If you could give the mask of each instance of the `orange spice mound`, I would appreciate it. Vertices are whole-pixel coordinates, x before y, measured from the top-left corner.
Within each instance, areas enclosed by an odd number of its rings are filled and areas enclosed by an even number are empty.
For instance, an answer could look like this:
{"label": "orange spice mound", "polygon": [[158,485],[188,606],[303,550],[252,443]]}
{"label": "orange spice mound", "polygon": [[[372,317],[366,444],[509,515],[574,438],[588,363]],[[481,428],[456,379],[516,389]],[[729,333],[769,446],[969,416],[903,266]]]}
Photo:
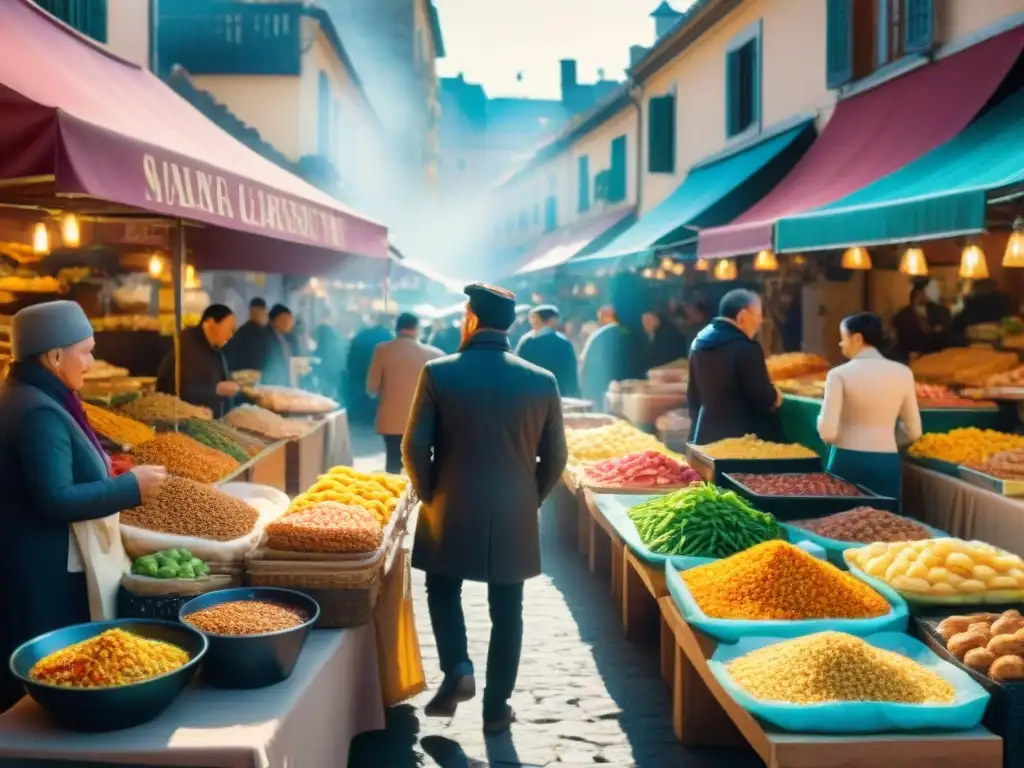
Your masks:
{"label": "orange spice mound", "polygon": [[723,619],[756,620],[854,619],[872,618],[888,614],[892,607],[885,599],[864,582],[784,541],[774,540],[762,543],[724,559],[683,572],[682,577],[701,610],[709,617]]}

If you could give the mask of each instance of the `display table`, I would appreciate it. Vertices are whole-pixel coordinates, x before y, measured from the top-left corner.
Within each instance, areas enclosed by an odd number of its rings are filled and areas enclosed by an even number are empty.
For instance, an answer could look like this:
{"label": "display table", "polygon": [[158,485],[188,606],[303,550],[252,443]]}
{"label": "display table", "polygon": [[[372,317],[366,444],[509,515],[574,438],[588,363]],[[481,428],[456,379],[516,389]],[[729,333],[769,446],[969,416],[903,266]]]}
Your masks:
{"label": "display table", "polygon": [[374,626],[370,625],[354,630],[319,630],[312,632],[290,680],[268,688],[245,691],[216,690],[196,681],[158,719],[139,727],[107,734],[82,734],[57,730],[34,702],[27,698],[0,717],[0,762],[5,766],[39,765],[41,761],[81,762],[139,766],[202,766],[206,768],[267,768],[290,765],[330,768],[346,765],[350,742],[358,733],[385,728]]}
{"label": "display table", "polygon": [[618,533],[597,506],[594,493],[586,487],[583,491],[584,504],[590,517],[588,559],[591,572],[600,576],[608,576],[610,580],[610,588],[613,599],[621,604],[623,576],[624,544]]}
{"label": "display table", "polygon": [[625,547],[623,560],[622,613],[623,625],[627,639],[637,641],[653,639],[657,636],[658,622],[658,608],[657,601],[668,594],[664,571],[647,565]]}
{"label": "display table", "polygon": [[707,663],[717,647],[713,639],[694,630],[685,622],[671,597],[664,597],[659,602],[662,625],[662,660],[671,667],[674,732],[687,747],[734,747],[747,742],[768,768],[873,768],[888,765],[904,768],[1002,768],[1003,740],[984,728],[952,733],[914,733],[854,736],[785,733],[763,724],[738,705],[713,676]]}
{"label": "display table", "polygon": [[903,474],[902,509],[903,513],[958,538],[990,542],[1015,554],[1024,556],[1024,500],[1004,496],[956,478],[906,462],[903,462]]}
{"label": "display table", "polygon": [[353,466],[354,458],[351,443],[349,426],[346,409],[340,409],[326,416],[324,428],[324,470],[336,466]]}
{"label": "display table", "polygon": [[287,491],[287,441],[280,441],[270,445],[266,450],[255,457],[249,470],[248,481],[254,483],[272,487],[283,492]]}
{"label": "display table", "polygon": [[567,546],[579,547],[581,526],[580,521],[581,493],[575,475],[572,470],[566,468],[562,473],[560,480],[556,485],[547,501],[555,516],[556,526],[560,540]]}

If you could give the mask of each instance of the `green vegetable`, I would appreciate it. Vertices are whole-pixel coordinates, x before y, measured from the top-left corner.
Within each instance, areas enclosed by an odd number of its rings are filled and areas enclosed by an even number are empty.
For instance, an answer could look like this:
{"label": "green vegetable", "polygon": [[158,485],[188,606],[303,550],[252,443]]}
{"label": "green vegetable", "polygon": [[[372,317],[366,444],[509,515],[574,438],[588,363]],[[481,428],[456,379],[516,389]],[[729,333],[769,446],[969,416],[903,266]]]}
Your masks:
{"label": "green vegetable", "polygon": [[206,576],[210,571],[209,567],[205,562],[200,562],[200,564],[193,567],[193,569],[197,577]]}
{"label": "green vegetable", "polygon": [[169,579],[178,577],[178,568],[170,566],[160,566],[156,575],[159,578]]}
{"label": "green vegetable", "polygon": [[178,572],[178,578],[185,579],[192,579],[196,577],[196,574],[193,568],[190,564],[187,563],[182,565]]}
{"label": "green vegetable", "polygon": [[191,560],[196,559],[189,550],[182,548],[177,550],[181,562],[188,562]]}
{"label": "green vegetable", "polygon": [[784,530],[772,516],[757,510],[746,500],[731,491],[725,491],[713,485],[704,484],[653,498],[631,508],[627,514],[636,527],[641,539],[650,551],[661,555],[723,558],[766,540],[786,538]]}

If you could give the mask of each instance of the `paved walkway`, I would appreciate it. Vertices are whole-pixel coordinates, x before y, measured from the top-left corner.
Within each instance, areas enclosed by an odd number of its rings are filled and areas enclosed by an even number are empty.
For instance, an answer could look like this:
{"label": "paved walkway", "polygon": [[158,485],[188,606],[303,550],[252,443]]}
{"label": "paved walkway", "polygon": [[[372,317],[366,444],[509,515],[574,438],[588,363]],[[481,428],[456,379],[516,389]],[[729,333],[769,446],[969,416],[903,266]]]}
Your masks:
{"label": "paved walkway", "polygon": [[[516,695],[511,702],[519,719],[508,736],[483,739],[479,698],[461,707],[452,721],[427,718],[421,713],[430,691],[388,712],[388,730],[359,737],[354,744],[348,768],[405,768],[415,766],[494,768],[602,765],[643,768],[713,768],[752,768],[761,764],[752,753],[685,749],[678,744],[671,729],[671,703],[668,689],[660,679],[657,647],[626,643],[604,581],[593,577],[579,556],[558,546],[550,514],[542,514],[543,576],[527,583],[524,651]],[[471,654],[478,668],[478,685],[482,687],[489,628],[485,586],[467,583],[464,593]],[[414,571],[415,607],[429,686],[436,687],[440,676],[426,608],[422,574]],[[376,468],[384,464],[378,441],[356,430],[353,441],[359,467]]]}

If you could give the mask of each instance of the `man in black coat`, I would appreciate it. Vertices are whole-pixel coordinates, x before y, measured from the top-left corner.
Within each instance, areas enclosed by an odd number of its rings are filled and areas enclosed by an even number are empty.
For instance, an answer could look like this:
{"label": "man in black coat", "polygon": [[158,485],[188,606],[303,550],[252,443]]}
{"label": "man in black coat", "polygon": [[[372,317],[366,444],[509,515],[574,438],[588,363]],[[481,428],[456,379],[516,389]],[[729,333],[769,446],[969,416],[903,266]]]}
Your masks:
{"label": "man in black coat", "polygon": [[157,391],[168,394],[177,394],[186,402],[211,409],[215,418],[220,418],[230,409],[233,397],[238,394],[240,386],[230,378],[222,349],[231,338],[235,328],[235,318],[230,308],[222,304],[212,304],[205,310],[197,327],[186,330],[181,334],[180,347],[182,357],[181,370],[182,392],[176,393],[175,356],[173,351],[163,359],[158,372]]}
{"label": "man in black coat", "polygon": [[462,328],[463,340],[459,353],[430,361],[422,370],[403,443],[404,464],[422,504],[415,536],[412,565],[425,571],[429,610],[444,680],[425,712],[429,716],[453,717],[457,705],[476,696],[473,666],[468,655],[465,619],[460,602],[463,580],[487,582],[492,625],[483,708],[485,732],[504,732],[515,719],[508,702],[515,686],[522,646],[524,581],[541,574],[538,509],[557,482],[568,459],[558,387],[552,374],[520,359],[511,352],[507,331],[514,321],[514,294],[496,287],[474,284],[465,289],[470,298]]}
{"label": "man in black coat", "polygon": [[550,372],[555,376],[562,397],[579,397],[579,380],[575,349],[571,341],[555,327],[560,317],[558,309],[552,305],[541,305],[531,310],[531,318],[535,324],[534,330],[522,337],[517,346],[515,352],[521,358]]}
{"label": "man in black coat", "polygon": [[259,371],[263,369],[268,352],[268,348],[271,338],[268,332],[268,311],[266,302],[263,298],[257,297],[252,299],[249,305],[249,319],[242,325],[224,348],[224,354],[230,371],[250,370]]}
{"label": "man in black coat", "polygon": [[783,397],[770,380],[763,350],[755,338],[763,323],[762,304],[759,295],[744,289],[737,289],[727,293],[720,302],[719,315],[697,335],[690,350],[687,400],[691,423],[691,441],[700,445],[753,433],[764,440],[779,441],[784,440],[777,412]]}
{"label": "man in black coat", "polygon": [[292,347],[289,339],[295,325],[294,315],[286,305],[276,304],[271,309],[269,315],[267,350],[261,371],[261,385],[291,387],[291,369]]}

